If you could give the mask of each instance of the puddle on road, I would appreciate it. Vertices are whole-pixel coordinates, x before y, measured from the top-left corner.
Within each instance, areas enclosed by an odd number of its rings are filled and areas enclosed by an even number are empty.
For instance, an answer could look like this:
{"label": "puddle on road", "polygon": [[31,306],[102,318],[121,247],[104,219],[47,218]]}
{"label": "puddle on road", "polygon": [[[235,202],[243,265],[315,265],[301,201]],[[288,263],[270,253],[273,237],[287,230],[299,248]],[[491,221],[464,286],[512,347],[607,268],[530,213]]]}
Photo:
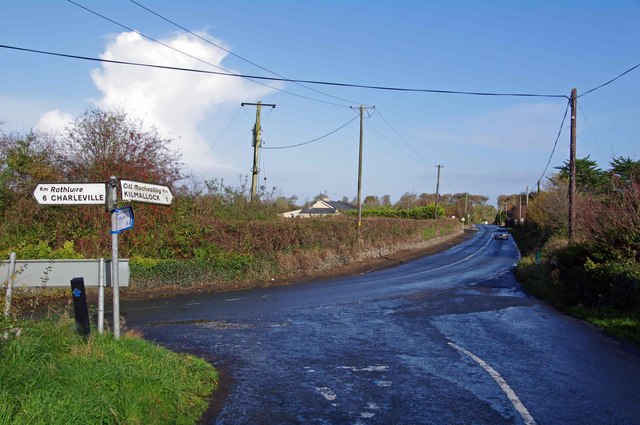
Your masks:
{"label": "puddle on road", "polygon": [[160,326],[183,325],[193,325],[210,329],[223,330],[240,330],[251,329],[255,328],[255,325],[250,323],[232,322],[199,319],[197,320],[173,321],[152,323],[146,326],[151,326],[155,327]]}
{"label": "puddle on road", "polygon": [[209,329],[224,330],[240,330],[251,329],[255,328],[255,325],[248,323],[236,323],[220,321],[211,321],[209,322],[197,324],[197,326]]}

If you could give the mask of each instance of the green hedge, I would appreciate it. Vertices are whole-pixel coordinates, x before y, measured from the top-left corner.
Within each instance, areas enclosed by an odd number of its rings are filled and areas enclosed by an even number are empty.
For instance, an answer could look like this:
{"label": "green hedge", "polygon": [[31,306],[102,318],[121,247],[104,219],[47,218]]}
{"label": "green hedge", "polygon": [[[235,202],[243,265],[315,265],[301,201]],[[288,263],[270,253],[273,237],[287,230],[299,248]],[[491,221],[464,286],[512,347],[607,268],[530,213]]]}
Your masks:
{"label": "green hedge", "polygon": [[252,255],[229,253],[221,253],[215,256],[208,256],[186,260],[174,260],[139,258],[131,258],[130,264],[132,287],[137,289],[175,287],[189,287],[205,285],[223,286],[229,282],[245,281],[251,279],[264,279],[274,272],[274,264],[264,259],[258,259]]}

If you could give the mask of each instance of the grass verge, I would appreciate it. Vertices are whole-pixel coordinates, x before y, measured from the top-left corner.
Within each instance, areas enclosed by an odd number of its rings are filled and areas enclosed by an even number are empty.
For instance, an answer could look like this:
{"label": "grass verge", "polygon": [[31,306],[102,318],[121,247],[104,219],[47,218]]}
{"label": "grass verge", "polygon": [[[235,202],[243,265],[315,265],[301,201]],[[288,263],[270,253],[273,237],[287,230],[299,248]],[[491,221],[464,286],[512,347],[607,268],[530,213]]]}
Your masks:
{"label": "grass verge", "polygon": [[516,269],[516,276],[521,283],[525,291],[534,296],[549,303],[555,308],[562,312],[589,322],[608,333],[631,343],[640,349],[640,314],[637,310],[623,311],[609,307],[588,308],[580,304],[572,305],[562,300],[571,299],[570,294],[566,294],[567,287],[559,283],[554,270],[549,265],[548,259],[543,256],[538,265],[533,254],[522,257]]}
{"label": "grass verge", "polygon": [[572,307],[567,310],[569,314],[587,321],[608,333],[614,335],[619,338],[629,341],[640,349],[640,317],[637,315],[621,313],[610,309],[598,309],[596,308],[590,309],[582,307]]}
{"label": "grass verge", "polygon": [[193,356],[175,353],[130,334],[125,335],[118,341],[108,334],[92,334],[86,341],[75,332],[74,322],[69,317],[36,321],[8,321],[0,318],[0,424],[194,424],[207,408],[209,399],[217,384],[217,372],[207,362]]}

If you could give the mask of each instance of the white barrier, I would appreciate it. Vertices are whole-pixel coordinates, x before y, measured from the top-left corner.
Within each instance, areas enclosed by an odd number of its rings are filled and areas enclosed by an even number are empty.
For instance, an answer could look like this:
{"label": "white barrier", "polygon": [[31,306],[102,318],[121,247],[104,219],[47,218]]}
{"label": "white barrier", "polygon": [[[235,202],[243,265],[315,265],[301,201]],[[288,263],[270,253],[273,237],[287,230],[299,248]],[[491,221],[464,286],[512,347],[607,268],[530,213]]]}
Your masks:
{"label": "white barrier", "polygon": [[[62,287],[69,288],[71,279],[83,276],[86,287],[100,287],[100,259],[66,259],[64,260],[16,260],[15,273],[13,288],[26,287]],[[118,270],[120,286],[128,286],[130,276],[129,259],[119,259],[118,264]],[[105,268],[104,278],[106,287],[111,286],[111,260],[104,260]],[[10,262],[3,259],[0,263],[0,279],[9,273]]]}

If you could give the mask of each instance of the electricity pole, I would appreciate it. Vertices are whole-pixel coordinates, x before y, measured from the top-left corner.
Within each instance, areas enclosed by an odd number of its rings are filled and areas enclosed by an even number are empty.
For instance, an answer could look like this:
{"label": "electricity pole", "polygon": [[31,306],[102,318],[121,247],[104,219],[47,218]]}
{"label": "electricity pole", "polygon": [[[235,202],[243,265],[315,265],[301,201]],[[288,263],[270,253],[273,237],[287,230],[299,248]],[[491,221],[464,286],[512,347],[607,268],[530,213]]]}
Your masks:
{"label": "electricity pole", "polygon": [[508,213],[507,212],[508,204],[505,200],[504,208],[505,214],[504,224],[505,222],[504,227],[508,227],[507,220]]}
{"label": "electricity pole", "polygon": [[468,212],[467,214],[468,208],[468,193],[465,193],[465,205],[464,212],[464,216],[468,221]]}
{"label": "electricity pole", "polygon": [[519,201],[519,210],[518,208],[519,214],[519,221],[518,225],[520,225],[522,221],[522,197],[520,192],[518,195]]}
{"label": "electricity pole", "polygon": [[253,202],[257,199],[256,196],[259,167],[259,152],[261,141],[261,132],[260,115],[262,106],[267,106],[275,108],[276,104],[263,104],[260,100],[256,103],[241,103],[241,106],[250,105],[256,106],[256,122],[253,131],[253,143],[254,153],[253,157],[252,178],[250,201]]}
{"label": "electricity pole", "polygon": [[435,166],[438,168],[437,177],[436,193],[435,202],[434,218],[437,219],[438,215],[438,201],[439,191],[440,175],[440,171],[442,167],[444,166],[440,165]]}
{"label": "electricity pole", "polygon": [[[375,108],[375,106],[370,106],[360,105],[358,109],[360,117],[359,144],[359,159],[358,172],[357,195],[357,228],[358,236],[360,236],[361,229],[362,215],[362,173],[363,151],[363,120],[364,110],[369,109]],[[352,110],[356,108],[351,107]]]}
{"label": "electricity pole", "polygon": [[570,243],[574,242],[575,236],[575,222],[576,218],[575,205],[576,179],[576,137],[577,91],[574,87],[571,93],[571,122],[570,145],[570,153],[569,166],[570,170],[569,191],[569,218],[568,222],[569,228],[569,241]]}

